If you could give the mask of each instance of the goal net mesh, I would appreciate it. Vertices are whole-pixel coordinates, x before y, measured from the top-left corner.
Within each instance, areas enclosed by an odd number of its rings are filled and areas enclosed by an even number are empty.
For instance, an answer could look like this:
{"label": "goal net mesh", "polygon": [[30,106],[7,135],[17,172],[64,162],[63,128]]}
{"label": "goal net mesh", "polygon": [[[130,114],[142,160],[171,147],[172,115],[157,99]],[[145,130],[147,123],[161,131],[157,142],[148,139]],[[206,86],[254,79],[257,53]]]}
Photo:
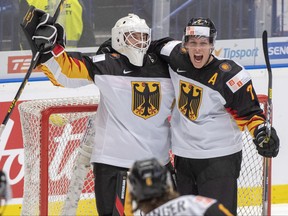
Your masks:
{"label": "goal net mesh", "polygon": [[[79,164],[81,160],[77,160],[81,152],[81,146],[85,145],[83,138],[87,132],[88,121],[95,117],[98,101],[98,97],[89,97],[75,98],[48,99],[23,102],[19,105],[19,109],[22,129],[25,162],[24,165],[24,191],[22,209],[21,215],[67,215],[75,210],[74,215],[97,215],[94,193],[94,180],[92,170],[90,165],[85,164]],[[255,146],[249,133],[246,130],[243,134],[243,158],[241,172],[238,182],[238,215],[263,215],[263,174],[264,166],[263,157],[258,155]],[[78,167],[83,165],[85,168],[80,168],[85,174],[82,179],[79,173],[74,172]],[[263,107],[267,102],[267,96],[260,96],[260,101]],[[76,185],[71,183],[74,176],[79,176],[74,181],[78,182]],[[68,208],[68,212],[65,206],[69,203]]]}
{"label": "goal net mesh", "polygon": [[[22,129],[25,161],[24,166],[24,189],[22,209],[21,215],[67,215],[64,211],[65,202],[72,197],[67,197],[73,173],[75,166],[80,166],[76,163],[82,143],[83,138],[87,130],[88,120],[94,117],[96,113],[98,98],[94,97],[84,97],[82,98],[68,98],[39,100],[24,102],[19,105],[20,116]],[[79,215],[96,215],[96,207],[94,196],[94,183],[92,170],[89,165],[82,183],[78,183],[81,187],[76,214]]]}
{"label": "goal net mesh", "polygon": [[[263,205],[264,179],[264,171],[265,167],[264,158],[258,154],[255,144],[254,144],[251,136],[248,131],[244,131],[242,139],[243,139],[243,148],[242,152],[243,156],[241,167],[240,176],[238,180],[238,204],[237,215],[266,215],[266,214],[270,215],[270,201],[269,201],[267,210],[265,210]],[[264,111],[266,115],[267,103],[267,95],[258,95],[258,97],[261,107]],[[271,187],[270,181],[268,187]],[[269,179],[272,177],[268,175]]]}

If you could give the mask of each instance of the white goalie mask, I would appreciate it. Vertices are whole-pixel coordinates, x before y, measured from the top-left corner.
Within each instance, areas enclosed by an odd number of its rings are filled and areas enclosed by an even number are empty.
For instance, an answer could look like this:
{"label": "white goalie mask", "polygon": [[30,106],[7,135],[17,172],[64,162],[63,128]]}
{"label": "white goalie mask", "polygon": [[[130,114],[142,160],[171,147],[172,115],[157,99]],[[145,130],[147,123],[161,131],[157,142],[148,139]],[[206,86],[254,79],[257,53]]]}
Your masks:
{"label": "white goalie mask", "polygon": [[124,55],[129,59],[130,63],[136,66],[143,66],[143,60],[146,53],[149,47],[151,40],[151,30],[146,23],[144,19],[140,19],[137,15],[133,14],[128,14],[128,16],[122,18],[117,21],[115,25],[112,29],[112,48],[118,52]]}

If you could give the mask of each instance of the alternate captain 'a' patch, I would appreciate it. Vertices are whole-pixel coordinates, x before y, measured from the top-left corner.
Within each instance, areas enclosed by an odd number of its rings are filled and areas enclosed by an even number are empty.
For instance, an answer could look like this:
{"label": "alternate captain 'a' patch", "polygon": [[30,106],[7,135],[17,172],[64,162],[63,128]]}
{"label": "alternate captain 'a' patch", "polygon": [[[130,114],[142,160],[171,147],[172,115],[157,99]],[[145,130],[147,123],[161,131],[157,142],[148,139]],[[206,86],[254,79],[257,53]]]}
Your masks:
{"label": "alternate captain 'a' patch", "polygon": [[131,82],[132,88],[132,112],[136,115],[144,119],[147,119],[151,117],[156,115],[159,112],[161,99],[161,89],[160,82],[146,82],[141,81],[137,82]]}
{"label": "alternate captain 'a' patch", "polygon": [[198,117],[199,109],[201,104],[203,92],[202,88],[191,83],[180,80],[179,87],[179,93],[178,108],[182,114],[188,118],[190,120],[196,120]]}
{"label": "alternate captain 'a' patch", "polygon": [[233,93],[235,93],[237,91],[243,86],[250,80],[251,80],[251,78],[247,71],[242,70],[242,71],[237,74],[229,80],[226,83]]}

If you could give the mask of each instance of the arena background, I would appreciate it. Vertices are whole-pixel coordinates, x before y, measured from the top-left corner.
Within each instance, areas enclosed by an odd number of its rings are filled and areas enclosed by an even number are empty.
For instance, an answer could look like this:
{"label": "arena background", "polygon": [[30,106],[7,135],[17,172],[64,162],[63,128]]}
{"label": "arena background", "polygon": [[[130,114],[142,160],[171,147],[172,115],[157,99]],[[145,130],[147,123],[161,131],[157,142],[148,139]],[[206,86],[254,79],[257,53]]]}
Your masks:
{"label": "arena background", "polygon": [[[273,124],[279,135],[281,142],[280,152],[277,158],[273,159],[272,176],[272,203],[277,204],[284,203],[288,204],[288,175],[287,171],[288,139],[287,127],[288,117],[287,110],[288,104],[287,100],[288,62],[288,2],[283,0],[240,0],[236,1],[228,0],[129,0],[84,0],[86,18],[95,39],[94,43],[87,41],[79,47],[70,47],[69,50],[76,50],[88,53],[93,53],[97,50],[99,45],[111,36],[111,29],[116,21],[121,17],[133,12],[146,19],[148,25],[152,27],[152,38],[156,39],[166,36],[170,36],[176,39],[181,39],[184,27],[190,18],[199,16],[210,17],[215,23],[218,33],[214,54],[219,57],[230,58],[244,65],[251,75],[257,94],[267,94],[267,74],[262,49],[261,35],[264,29],[268,31],[268,37],[269,52],[273,73]],[[19,14],[26,14],[19,8],[19,0],[0,0],[0,120],[4,118],[30,64],[31,58],[31,50],[20,48],[22,30],[19,24],[22,18]],[[8,180],[12,187],[12,198],[8,203],[13,207],[11,211],[18,215],[20,211],[23,192],[23,162],[23,144],[18,109],[17,106],[9,121],[1,139],[0,167],[8,174]],[[19,103],[29,100],[65,97],[99,95],[98,89],[94,85],[78,89],[65,89],[53,86],[41,72],[34,71],[20,98]],[[69,10],[70,6],[66,5],[67,13],[75,13]],[[62,21],[65,26],[65,14],[62,14]],[[57,4],[51,1],[51,9]]]}

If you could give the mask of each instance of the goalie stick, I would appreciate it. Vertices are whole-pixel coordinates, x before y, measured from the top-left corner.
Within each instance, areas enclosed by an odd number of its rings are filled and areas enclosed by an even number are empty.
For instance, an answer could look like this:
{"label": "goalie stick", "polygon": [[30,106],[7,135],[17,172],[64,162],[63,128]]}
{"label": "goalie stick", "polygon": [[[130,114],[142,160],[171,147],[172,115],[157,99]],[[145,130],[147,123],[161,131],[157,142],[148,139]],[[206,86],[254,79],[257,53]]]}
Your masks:
{"label": "goalie stick", "polygon": [[[272,71],[269,59],[268,46],[268,39],[267,32],[268,31],[264,30],[262,35],[262,39],[263,51],[267,69],[268,73],[268,97],[266,113],[266,129],[267,137],[264,142],[266,142],[270,139],[272,123]],[[263,179],[264,183],[263,200],[263,215],[271,215],[271,210],[270,206],[271,202],[271,191],[270,187],[271,183],[271,176],[269,175],[271,172],[271,159],[269,158],[264,157],[264,170]]]}
{"label": "goalie stick", "polygon": [[115,202],[113,210],[113,216],[123,216],[125,215],[124,213],[125,201],[127,186],[127,172],[125,171],[120,171],[117,176],[116,191]]}
{"label": "goalie stick", "polygon": [[[12,102],[2,123],[0,126],[0,141],[3,132],[10,117],[17,103],[17,102],[21,95],[25,87],[32,72],[32,71],[36,66],[39,59],[41,55],[41,49],[42,51],[41,47],[32,58],[30,65],[26,74],[14,98]],[[63,6],[65,0],[60,0],[60,1],[55,12],[53,17],[52,18],[52,23],[55,23],[59,15],[62,10]],[[31,6],[25,16],[23,22],[28,24],[33,18],[33,15],[35,11],[35,7]]]}

